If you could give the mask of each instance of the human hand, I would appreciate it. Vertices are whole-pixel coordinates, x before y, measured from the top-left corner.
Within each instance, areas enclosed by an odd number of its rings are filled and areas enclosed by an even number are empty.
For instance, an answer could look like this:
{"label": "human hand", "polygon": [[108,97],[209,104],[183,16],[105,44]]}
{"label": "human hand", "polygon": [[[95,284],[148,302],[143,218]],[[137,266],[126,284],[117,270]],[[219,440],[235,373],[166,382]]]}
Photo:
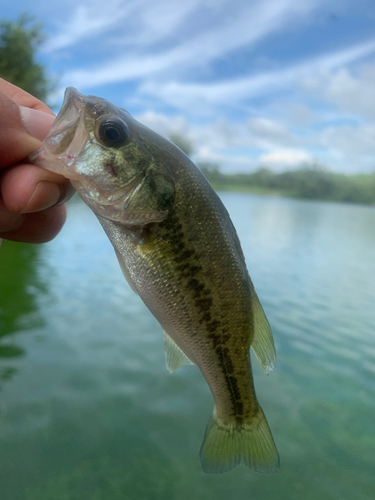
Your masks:
{"label": "human hand", "polygon": [[47,134],[54,120],[54,114],[44,103],[17,87],[0,78],[0,243],[2,238],[14,241],[20,241],[34,243],[40,243],[52,240],[61,229],[66,219],[66,207],[63,203],[74,194],[74,190],[68,180],[62,176],[48,171],[27,162],[27,156],[41,147],[41,142]]}

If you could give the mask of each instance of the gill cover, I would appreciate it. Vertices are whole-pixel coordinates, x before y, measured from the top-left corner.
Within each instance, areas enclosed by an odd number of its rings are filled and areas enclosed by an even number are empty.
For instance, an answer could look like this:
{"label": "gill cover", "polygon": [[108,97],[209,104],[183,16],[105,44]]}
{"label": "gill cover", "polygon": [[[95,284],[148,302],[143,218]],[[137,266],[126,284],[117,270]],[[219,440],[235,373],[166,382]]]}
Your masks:
{"label": "gill cover", "polygon": [[160,222],[164,220],[173,204],[174,198],[174,183],[171,177],[165,168],[155,165],[153,160],[146,171],[144,176],[132,191],[125,197],[121,203],[122,213],[119,213],[116,219],[111,218],[110,214],[101,214],[103,217],[120,222],[126,225],[143,225],[154,222]]}

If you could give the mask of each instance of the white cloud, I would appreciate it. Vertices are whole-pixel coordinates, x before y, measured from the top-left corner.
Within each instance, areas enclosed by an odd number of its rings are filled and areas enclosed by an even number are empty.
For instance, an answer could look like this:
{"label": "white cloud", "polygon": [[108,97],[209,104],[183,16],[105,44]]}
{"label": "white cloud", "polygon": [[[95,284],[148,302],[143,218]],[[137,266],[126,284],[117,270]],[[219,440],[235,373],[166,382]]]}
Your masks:
{"label": "white cloud", "polygon": [[[186,83],[174,81],[163,83],[150,80],[139,87],[140,92],[151,95],[158,99],[162,99],[169,104],[181,109],[193,109],[197,111],[207,112],[214,106],[222,104],[236,106],[242,101],[273,92],[282,89],[290,91],[298,81],[303,90],[319,90],[321,81],[328,75],[330,71],[375,53],[375,38],[364,43],[339,51],[312,58],[296,64],[276,70],[224,81],[217,81],[210,83]],[[315,75],[319,75],[318,79]]]}
{"label": "white cloud", "polygon": [[321,116],[306,105],[288,100],[277,100],[270,103],[268,112],[277,115],[278,120],[292,127],[301,128],[305,130],[317,122],[321,121]]}
{"label": "white cloud", "polygon": [[303,164],[310,164],[314,162],[312,157],[304,150],[290,149],[280,149],[266,154],[262,154],[259,158],[259,162],[262,166],[266,166],[272,169],[281,171],[299,167]]}
{"label": "white cloud", "polygon": [[258,142],[258,146],[263,148],[269,146],[270,142],[273,146],[274,144],[283,145],[294,143],[294,138],[290,131],[282,124],[273,120],[258,117],[250,119],[249,126],[250,137],[254,138]]}
{"label": "white cloud", "polygon": [[346,67],[341,68],[336,71],[327,72],[314,78],[310,78],[305,84],[306,89],[312,92],[316,95],[323,96],[328,103],[336,105],[339,110],[365,116],[371,118],[375,118],[375,64],[365,64],[355,70],[350,70]]}
{"label": "white cloud", "polygon": [[[76,44],[86,38],[92,38],[97,36],[109,29],[123,17],[131,13],[132,8],[129,5],[125,10],[121,5],[121,0],[110,0],[109,4],[101,2],[91,2],[87,4],[80,3],[75,9],[74,13],[68,21],[63,24],[59,22],[60,31],[55,35],[50,37],[44,47],[44,52],[50,53]],[[115,12],[119,12],[117,16],[112,15]]]}
{"label": "white cloud", "polygon": [[[202,0],[183,4],[160,0],[157,4],[150,1],[124,3],[118,0],[114,9],[106,4],[79,6],[63,30],[52,38],[45,49],[51,51],[77,43],[82,39],[101,33],[103,46],[107,47],[106,60],[102,60],[103,47],[98,52],[97,62],[86,69],[74,70],[66,73],[64,80],[83,89],[89,87],[163,73],[164,80],[166,69],[170,70],[170,75],[188,75],[192,67],[205,72],[210,62],[230,55],[232,51],[245,47],[250,48],[266,37],[301,21],[320,2],[311,0],[295,4],[294,0],[253,1],[248,3],[230,0],[210,4]],[[108,57],[112,52],[111,46],[114,42],[123,46],[124,55]],[[194,86],[189,90],[194,93]]]}
{"label": "white cloud", "polygon": [[299,167],[301,163],[312,162],[311,156],[301,149],[283,148],[283,144],[295,143],[299,140],[281,124],[270,119],[254,118],[249,123],[235,124],[223,119],[203,125],[192,125],[182,115],[173,117],[149,112],[136,117],[139,121],[166,137],[176,133],[181,135],[194,146],[193,160],[200,162],[210,162],[219,164],[224,171],[252,170],[265,162],[269,167],[274,169]]}
{"label": "white cloud", "polygon": [[[140,122],[164,137],[168,137],[172,134],[177,134],[183,136],[188,139],[191,133],[192,127],[188,123],[185,117],[181,115],[173,116],[173,117],[151,111],[146,111],[148,112],[136,116],[135,118]],[[195,136],[190,139],[195,141]]]}
{"label": "white cloud", "polygon": [[50,53],[64,48],[77,46],[86,39],[91,39],[97,48],[99,54],[106,49],[107,59],[112,59],[112,54],[121,50],[121,45],[131,47],[132,53],[139,53],[164,39],[175,32],[194,9],[200,4],[202,0],[193,0],[183,3],[166,0],[160,0],[156,3],[150,0],[137,0],[130,1],[118,0],[96,1],[90,0],[85,2],[81,0],[79,5],[74,5],[73,13],[67,20],[57,22],[55,31],[50,37],[45,46],[43,51]]}
{"label": "white cloud", "polygon": [[361,171],[374,171],[375,167],[375,123],[358,126],[352,126],[330,127],[322,131],[315,140],[318,140],[321,146],[325,151],[325,156],[328,160],[334,169],[353,173]]}
{"label": "white cloud", "polygon": [[202,124],[193,124],[182,115],[167,116],[161,113],[147,112],[135,118],[167,138],[175,132],[190,141],[194,148],[193,160],[200,162],[205,161],[219,164],[223,171],[249,171],[264,165],[278,171],[297,168],[304,164],[319,163],[332,169],[352,173],[375,170],[375,124],[362,125],[326,126],[319,130],[307,129],[305,134],[299,134],[286,125],[274,120],[257,117],[243,123],[234,123],[223,118]]}

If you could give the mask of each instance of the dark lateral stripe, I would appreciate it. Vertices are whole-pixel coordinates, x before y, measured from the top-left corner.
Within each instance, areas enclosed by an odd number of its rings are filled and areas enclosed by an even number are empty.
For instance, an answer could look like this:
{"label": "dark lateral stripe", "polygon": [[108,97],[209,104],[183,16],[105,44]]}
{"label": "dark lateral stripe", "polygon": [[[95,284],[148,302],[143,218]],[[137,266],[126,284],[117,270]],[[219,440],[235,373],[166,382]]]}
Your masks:
{"label": "dark lateral stripe", "polygon": [[235,370],[228,347],[224,344],[230,339],[230,335],[222,331],[222,327],[221,322],[214,318],[213,309],[213,299],[211,290],[200,277],[200,272],[203,268],[199,264],[199,256],[189,240],[185,237],[182,226],[177,215],[171,212],[168,217],[161,225],[166,232],[165,237],[169,244],[172,258],[176,264],[176,271],[182,279],[182,286],[194,300],[194,305],[196,309],[200,314],[198,322],[204,325],[208,337],[212,342],[212,346],[218,357],[229,393],[233,409],[234,416],[241,418],[244,414],[244,406],[241,400],[241,396],[238,381],[235,375]]}
{"label": "dark lateral stripe", "polygon": [[237,417],[242,417],[244,414],[244,406],[241,400],[241,394],[236,376],[234,374],[234,366],[232,361],[230,355],[229,349],[221,344],[219,344],[215,349],[220,361],[225,379],[225,381],[231,396],[231,401],[233,408],[234,415]]}

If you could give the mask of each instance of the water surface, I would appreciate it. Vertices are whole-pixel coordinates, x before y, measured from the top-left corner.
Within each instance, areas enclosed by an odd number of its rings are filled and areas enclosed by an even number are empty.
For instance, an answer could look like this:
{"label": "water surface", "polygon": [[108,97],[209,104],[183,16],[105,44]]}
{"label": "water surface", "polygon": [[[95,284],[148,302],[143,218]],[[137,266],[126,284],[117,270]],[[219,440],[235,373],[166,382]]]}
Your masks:
{"label": "water surface", "polygon": [[50,244],[35,246],[4,242],[0,250],[0,495],[3,500],[115,500],[119,499],[228,500],[260,499],[281,500],[314,500],[373,499],[375,490],[375,208],[303,201],[248,195],[222,194],[242,243],[250,273],[274,332],[279,361],[274,372],[266,377],[253,357],[257,395],[270,423],[281,458],[281,473],[277,476],[261,476],[242,466],[221,476],[206,476],[201,472],[198,455],[205,427],[212,410],[212,397],[197,367],[185,366],[170,375],[165,368],[161,327],[123,279],[111,246],[95,217],[83,203],[73,202],[70,207],[70,217],[62,233]]}

